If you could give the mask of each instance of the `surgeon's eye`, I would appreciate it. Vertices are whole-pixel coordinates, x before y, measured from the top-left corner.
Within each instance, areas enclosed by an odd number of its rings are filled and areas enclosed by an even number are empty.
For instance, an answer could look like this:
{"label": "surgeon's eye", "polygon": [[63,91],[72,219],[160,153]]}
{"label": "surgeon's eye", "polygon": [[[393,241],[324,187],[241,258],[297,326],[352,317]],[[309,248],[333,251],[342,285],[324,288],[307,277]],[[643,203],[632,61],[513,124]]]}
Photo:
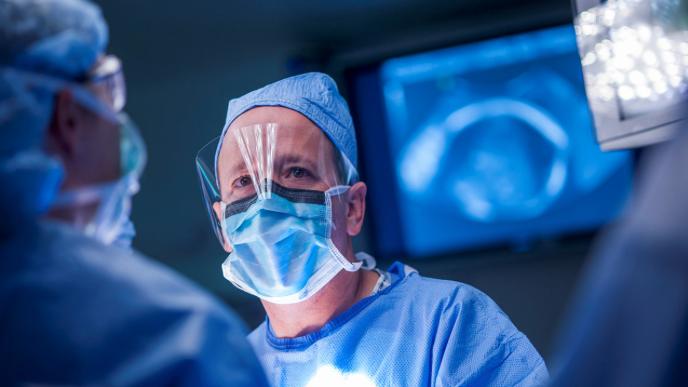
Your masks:
{"label": "surgeon's eye", "polygon": [[305,178],[310,177],[312,176],[310,172],[304,168],[298,167],[291,167],[289,169],[286,177],[289,178],[301,179]]}
{"label": "surgeon's eye", "polygon": [[242,188],[248,186],[252,183],[250,176],[246,175],[240,177],[235,180],[234,181],[232,185],[235,188]]}

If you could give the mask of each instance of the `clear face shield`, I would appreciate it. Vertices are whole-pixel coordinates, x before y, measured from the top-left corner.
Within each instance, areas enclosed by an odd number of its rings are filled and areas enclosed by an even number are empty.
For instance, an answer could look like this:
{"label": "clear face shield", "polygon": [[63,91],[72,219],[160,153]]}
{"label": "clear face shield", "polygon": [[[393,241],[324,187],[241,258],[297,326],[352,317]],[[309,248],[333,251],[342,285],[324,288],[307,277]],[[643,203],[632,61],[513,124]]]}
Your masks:
{"label": "clear face shield", "polygon": [[324,133],[317,127],[292,127],[271,123],[260,123],[227,130],[223,138],[217,138],[201,149],[196,159],[196,165],[209,217],[218,240],[230,254],[223,266],[223,273],[236,287],[273,303],[294,303],[308,298],[323,286],[341,270],[355,271],[361,266],[361,262],[351,262],[344,257],[335,244],[337,227],[346,227],[337,221],[344,219],[349,185],[356,181],[357,173],[350,161],[336,149]]}

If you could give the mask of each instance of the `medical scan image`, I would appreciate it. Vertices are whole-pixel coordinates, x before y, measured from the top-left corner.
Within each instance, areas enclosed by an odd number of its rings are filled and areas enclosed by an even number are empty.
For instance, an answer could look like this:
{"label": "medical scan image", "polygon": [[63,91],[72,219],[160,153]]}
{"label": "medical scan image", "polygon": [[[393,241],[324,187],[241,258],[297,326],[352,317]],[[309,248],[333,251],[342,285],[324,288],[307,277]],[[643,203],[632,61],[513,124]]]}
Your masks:
{"label": "medical scan image", "polygon": [[499,242],[521,244],[538,238],[575,232],[598,226],[614,218],[625,202],[631,183],[631,157],[625,152],[602,153],[597,146],[584,88],[573,28],[567,26],[553,28],[389,60],[381,68],[389,129],[389,141],[396,177],[403,232],[408,249],[418,255],[440,253],[444,250],[482,246]]}

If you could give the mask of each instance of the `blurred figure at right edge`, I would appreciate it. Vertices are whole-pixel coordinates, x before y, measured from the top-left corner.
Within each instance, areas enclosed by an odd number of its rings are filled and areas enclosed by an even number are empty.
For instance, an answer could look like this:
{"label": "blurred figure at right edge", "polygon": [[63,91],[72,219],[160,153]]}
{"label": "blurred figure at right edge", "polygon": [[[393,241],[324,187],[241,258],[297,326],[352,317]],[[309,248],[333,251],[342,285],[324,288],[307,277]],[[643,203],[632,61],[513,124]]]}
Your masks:
{"label": "blurred figure at right edge", "polygon": [[603,240],[587,269],[565,331],[560,341],[559,351],[553,360],[553,386],[688,386],[688,132],[674,142],[660,146],[642,173],[639,189],[626,219]]}

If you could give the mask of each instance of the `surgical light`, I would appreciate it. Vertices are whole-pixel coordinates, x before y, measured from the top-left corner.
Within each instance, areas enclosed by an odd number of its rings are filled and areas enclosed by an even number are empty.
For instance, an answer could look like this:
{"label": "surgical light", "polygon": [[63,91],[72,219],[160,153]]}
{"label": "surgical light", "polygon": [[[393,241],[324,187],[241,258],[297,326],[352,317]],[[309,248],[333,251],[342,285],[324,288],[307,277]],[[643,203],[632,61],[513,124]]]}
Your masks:
{"label": "surgical light", "polygon": [[576,13],[574,24],[588,100],[595,122],[598,141],[604,149],[620,149],[650,144],[668,139],[678,129],[686,125],[681,123],[688,118],[688,22],[688,0],[573,0]]}
{"label": "surgical light", "polygon": [[[641,113],[645,109],[654,107],[646,101],[668,100],[685,91],[688,84],[688,32],[669,33],[663,29],[649,24],[650,9],[647,2],[636,0],[611,0],[604,4],[585,11],[579,14],[576,20],[576,29],[587,88],[596,91],[590,93],[592,109],[605,109],[610,99],[609,88],[615,89],[615,95],[623,102],[627,113]],[[653,82],[652,88],[648,86],[648,80]]]}

